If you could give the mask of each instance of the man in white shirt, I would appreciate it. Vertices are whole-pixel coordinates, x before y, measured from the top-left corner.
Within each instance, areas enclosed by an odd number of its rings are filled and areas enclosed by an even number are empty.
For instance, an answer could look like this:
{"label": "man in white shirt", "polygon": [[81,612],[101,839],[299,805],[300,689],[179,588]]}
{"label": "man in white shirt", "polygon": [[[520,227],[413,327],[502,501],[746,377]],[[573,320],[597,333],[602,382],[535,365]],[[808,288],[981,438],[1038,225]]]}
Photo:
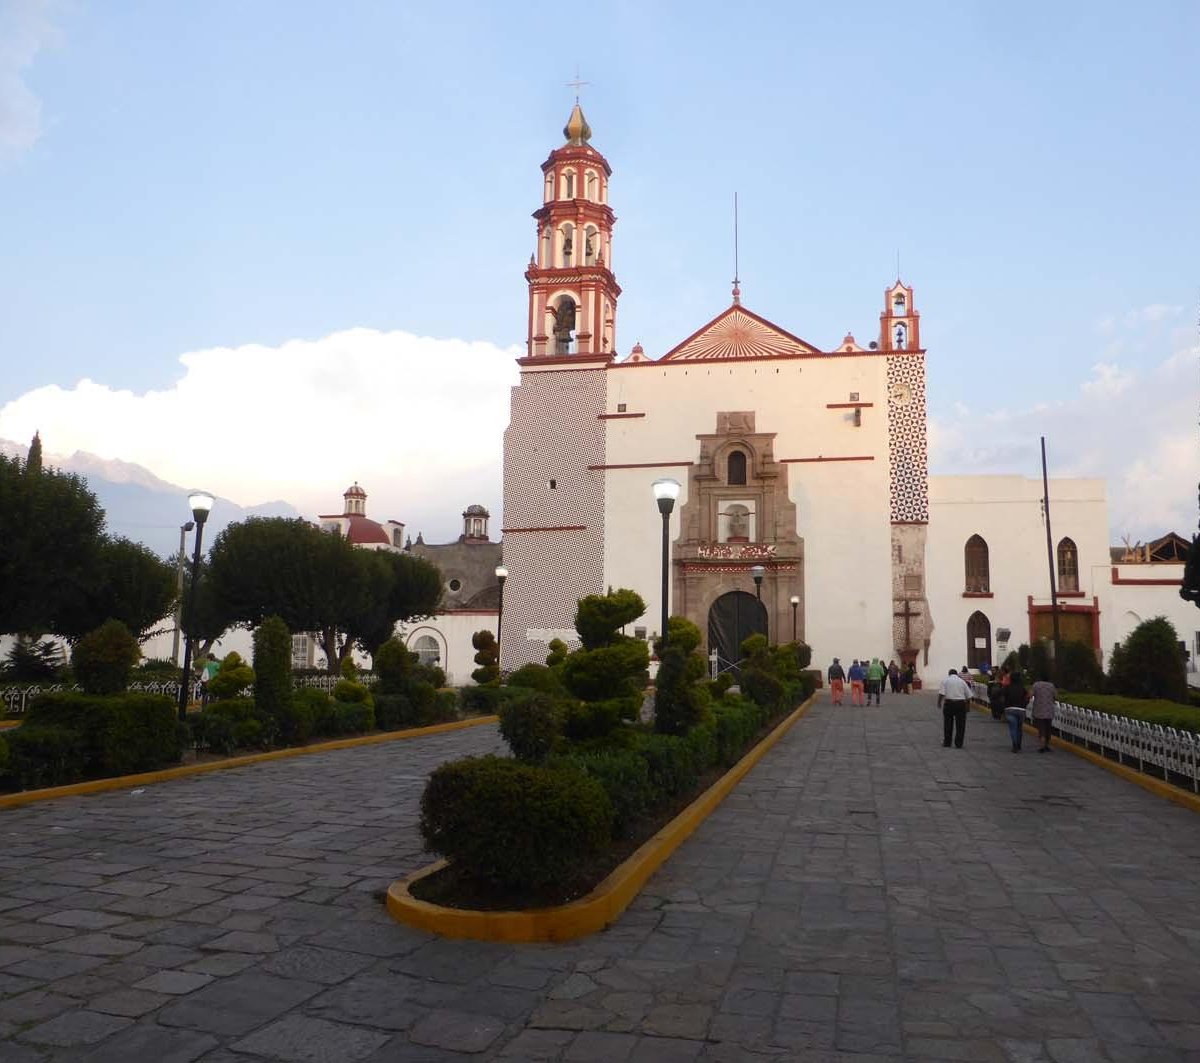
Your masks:
{"label": "man in white shirt", "polygon": [[971,696],[971,689],[957,673],[955,669],[951,669],[939,687],[938,704],[943,712],[944,735],[943,746],[949,748],[953,736],[955,748],[962,748],[964,740],[966,715],[968,703]]}

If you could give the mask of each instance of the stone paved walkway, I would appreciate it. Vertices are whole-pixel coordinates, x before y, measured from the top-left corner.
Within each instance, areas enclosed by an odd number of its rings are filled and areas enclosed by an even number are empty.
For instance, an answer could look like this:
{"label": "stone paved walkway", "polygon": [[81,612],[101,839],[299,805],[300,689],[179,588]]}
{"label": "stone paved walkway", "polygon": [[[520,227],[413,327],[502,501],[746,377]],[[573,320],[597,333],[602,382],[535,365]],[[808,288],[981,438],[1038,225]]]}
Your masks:
{"label": "stone paved walkway", "polygon": [[393,878],[423,863],[414,825],[424,776],[441,759],[498,747],[494,730],[480,729],[269,764],[151,787],[0,811],[0,1060],[262,1061],[449,1060],[673,1061],[796,1060],[802,1063],[880,1063],[887,1060],[1200,1062],[1200,818],[1066,753],[1011,755],[1002,725],[973,714],[964,750],[943,750],[933,697],[917,694],[865,710],[817,705],[663,868],[623,918],[607,932],[571,945],[514,947],[437,940],[393,924],[374,895]]}

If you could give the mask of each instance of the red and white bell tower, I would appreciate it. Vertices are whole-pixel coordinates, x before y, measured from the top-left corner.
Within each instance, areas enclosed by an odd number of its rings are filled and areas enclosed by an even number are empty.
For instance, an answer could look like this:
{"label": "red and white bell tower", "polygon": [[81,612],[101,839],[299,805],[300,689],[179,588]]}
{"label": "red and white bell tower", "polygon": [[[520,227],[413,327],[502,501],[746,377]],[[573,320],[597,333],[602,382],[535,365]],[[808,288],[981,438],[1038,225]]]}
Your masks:
{"label": "red and white bell tower", "polygon": [[543,206],[535,212],[537,245],[525,274],[529,286],[528,357],[561,357],[577,355],[613,356],[615,349],[616,308],[620,290],[612,270],[612,231],[616,219],[608,203],[608,184],[612,168],[589,143],[591,132],[577,99],[564,130],[567,143],[552,151],[543,165]]}

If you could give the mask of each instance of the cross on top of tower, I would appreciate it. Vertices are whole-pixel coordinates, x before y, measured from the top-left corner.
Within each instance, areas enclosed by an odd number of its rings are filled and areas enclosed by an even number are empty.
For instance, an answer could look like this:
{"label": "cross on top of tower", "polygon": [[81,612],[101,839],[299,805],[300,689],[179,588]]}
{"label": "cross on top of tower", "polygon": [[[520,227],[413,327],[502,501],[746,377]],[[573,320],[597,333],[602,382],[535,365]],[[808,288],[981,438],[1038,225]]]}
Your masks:
{"label": "cross on top of tower", "polygon": [[566,83],[566,86],[575,90],[576,103],[579,103],[580,89],[591,84],[580,79],[580,73],[577,65],[575,77],[573,81]]}

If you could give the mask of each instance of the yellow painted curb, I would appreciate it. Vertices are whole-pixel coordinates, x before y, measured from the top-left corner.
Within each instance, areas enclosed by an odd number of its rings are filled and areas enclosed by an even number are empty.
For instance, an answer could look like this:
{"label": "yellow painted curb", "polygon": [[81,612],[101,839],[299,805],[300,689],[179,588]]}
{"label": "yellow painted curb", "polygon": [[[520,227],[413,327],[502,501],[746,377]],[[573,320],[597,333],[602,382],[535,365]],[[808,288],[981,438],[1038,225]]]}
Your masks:
{"label": "yellow painted curb", "polygon": [[372,745],[454,731],[499,721],[497,715],[489,715],[418,728],[380,733],[247,755],[199,764],[187,765],[138,774],[100,779],[56,787],[26,791],[0,796],[0,809],[18,807],[37,802],[155,784],[195,775],[306,755]]}
{"label": "yellow painted curb", "polygon": [[0,720],[0,731],[12,729],[20,726],[21,720]]}
{"label": "yellow painted curb", "polygon": [[552,942],[571,940],[600,930],[614,921],[633,900],[647,880],[807,710],[816,698],[811,696],[707,790],[642,845],[584,897],[564,905],[524,911],[484,911],[447,908],[413,898],[409,886],[445,867],[446,861],[439,861],[391,884],[387,893],[387,910],[399,922],[446,937],[513,943]]}
{"label": "yellow painted curb", "polygon": [[[1060,736],[1054,746],[1055,750],[1064,749],[1125,779],[1160,797],[1164,798],[1196,812],[1200,812],[1200,795],[1190,793],[1170,783],[1145,774],[1122,763],[1114,761],[1088,748]],[[1037,736],[1036,726],[1026,723],[1024,729],[1026,733]],[[981,707],[978,703],[972,702],[977,711],[990,713],[990,709]]]}

